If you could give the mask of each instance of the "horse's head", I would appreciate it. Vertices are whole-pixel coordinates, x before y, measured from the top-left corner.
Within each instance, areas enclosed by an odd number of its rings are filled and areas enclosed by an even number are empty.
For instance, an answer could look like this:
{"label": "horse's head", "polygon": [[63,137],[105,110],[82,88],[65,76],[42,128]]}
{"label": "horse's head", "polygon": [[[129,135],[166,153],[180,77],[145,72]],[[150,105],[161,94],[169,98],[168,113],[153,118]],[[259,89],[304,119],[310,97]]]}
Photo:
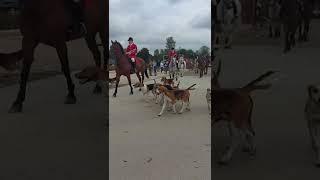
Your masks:
{"label": "horse's head", "polygon": [[116,57],[117,58],[121,57],[121,55],[123,55],[125,53],[123,48],[121,44],[117,41],[111,41],[111,48],[110,46],[111,55]]}

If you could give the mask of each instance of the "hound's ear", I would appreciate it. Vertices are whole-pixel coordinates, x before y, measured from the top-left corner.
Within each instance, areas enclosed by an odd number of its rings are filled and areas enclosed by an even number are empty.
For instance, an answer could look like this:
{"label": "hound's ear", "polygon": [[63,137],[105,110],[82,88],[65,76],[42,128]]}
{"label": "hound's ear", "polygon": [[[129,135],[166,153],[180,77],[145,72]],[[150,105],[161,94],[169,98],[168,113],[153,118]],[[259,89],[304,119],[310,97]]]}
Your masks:
{"label": "hound's ear", "polygon": [[111,43],[114,44],[114,43],[111,39]]}

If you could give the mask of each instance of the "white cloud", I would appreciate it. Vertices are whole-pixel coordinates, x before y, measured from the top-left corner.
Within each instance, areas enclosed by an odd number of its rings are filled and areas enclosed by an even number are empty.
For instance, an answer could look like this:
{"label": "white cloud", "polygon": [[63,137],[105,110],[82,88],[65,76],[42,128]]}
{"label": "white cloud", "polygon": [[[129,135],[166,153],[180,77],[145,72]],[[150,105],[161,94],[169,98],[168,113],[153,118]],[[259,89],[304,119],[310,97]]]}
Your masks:
{"label": "white cloud", "polygon": [[210,47],[211,41],[211,15],[210,11],[211,5],[211,1],[207,0],[110,0],[110,9],[109,13],[110,25],[110,40],[117,40],[122,43],[123,46],[127,46],[127,40],[129,36],[133,37],[139,49],[146,47],[152,52],[156,49],[165,48],[166,37],[173,36],[176,42],[176,48],[180,47],[184,48],[197,50],[204,45]]}

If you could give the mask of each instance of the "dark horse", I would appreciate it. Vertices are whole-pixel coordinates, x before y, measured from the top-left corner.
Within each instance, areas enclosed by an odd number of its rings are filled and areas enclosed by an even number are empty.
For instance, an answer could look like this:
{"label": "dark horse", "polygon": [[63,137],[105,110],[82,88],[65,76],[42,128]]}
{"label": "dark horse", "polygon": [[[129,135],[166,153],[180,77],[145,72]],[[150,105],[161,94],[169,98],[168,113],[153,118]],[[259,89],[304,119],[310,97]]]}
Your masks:
{"label": "dark horse", "polygon": [[211,61],[210,60],[210,56],[207,56],[205,59],[205,65],[204,74],[207,75],[208,73],[208,69]]}
{"label": "dark horse", "polygon": [[299,2],[296,0],[282,0],[281,3],[281,9],[280,13],[283,24],[284,30],[285,42],[285,46],[283,52],[285,53],[291,50],[291,48],[295,46],[296,43],[295,36],[297,29],[300,24],[301,20],[301,15]]}
{"label": "dark horse", "polygon": [[197,67],[199,70],[200,78],[202,78],[205,72],[207,64],[207,60],[206,57],[202,56],[201,55],[197,61],[198,61],[198,67]]}
{"label": "dark horse", "polygon": [[[128,58],[124,51],[124,50],[120,43],[116,41],[115,42],[111,41],[111,43],[112,43],[110,48],[111,54],[115,57],[116,61],[116,87],[113,95],[115,98],[117,94],[118,84],[119,86],[120,77],[123,75],[127,77],[130,88],[130,94],[131,96],[133,94],[133,90],[131,82],[130,72],[131,68],[131,63],[130,63]],[[146,76],[148,78],[149,78],[145,61],[142,59],[138,57],[136,57],[136,74],[139,80],[141,86],[144,82],[144,72]],[[141,89],[142,88],[138,89],[141,90]],[[141,72],[141,77],[140,75]]]}
{"label": "dark horse", "polygon": [[299,28],[299,41],[303,41],[305,42],[309,40],[309,35],[310,25],[313,14],[313,7],[315,3],[315,0],[302,0],[300,5],[301,7],[301,11],[302,17]]}
{"label": "dark horse", "polygon": [[[22,51],[23,65],[21,74],[20,87],[18,95],[9,112],[13,113],[22,111],[25,98],[27,82],[29,75],[31,66],[34,60],[34,52],[39,43],[42,43],[54,47],[56,50],[60,60],[63,72],[66,78],[68,87],[68,94],[65,100],[65,104],[76,104],[76,98],[74,91],[75,86],[71,78],[68,55],[68,50],[66,42],[71,40],[68,35],[68,29],[70,24],[68,11],[71,11],[67,7],[67,0],[29,0],[24,2],[20,17],[20,30],[23,37],[22,42]],[[104,63],[107,67],[108,51],[107,47],[108,21],[108,0],[84,0],[84,12],[85,24],[87,29],[87,33],[85,37],[87,44],[93,55],[97,66],[101,69],[101,54],[97,46],[95,38],[98,33],[99,33],[104,49]],[[99,88],[101,92],[101,87]]]}

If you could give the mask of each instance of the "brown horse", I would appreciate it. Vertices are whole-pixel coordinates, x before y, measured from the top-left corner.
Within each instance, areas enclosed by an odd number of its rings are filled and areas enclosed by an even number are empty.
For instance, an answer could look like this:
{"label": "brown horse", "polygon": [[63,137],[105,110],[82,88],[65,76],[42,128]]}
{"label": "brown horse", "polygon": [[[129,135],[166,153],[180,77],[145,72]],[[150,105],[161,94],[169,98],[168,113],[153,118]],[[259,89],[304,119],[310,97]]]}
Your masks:
{"label": "brown horse", "polygon": [[[130,88],[130,95],[134,94],[133,93],[133,89],[131,83],[131,79],[130,75],[131,65],[127,56],[124,51],[123,47],[122,46],[119,42],[115,41],[116,42],[111,41],[112,43],[110,48],[111,54],[115,57],[116,61],[116,87],[113,95],[115,98],[117,94],[118,84],[119,86],[120,77],[123,75],[127,77]],[[135,58],[136,64],[136,74],[138,78],[140,83],[140,87],[139,91],[141,91],[141,85],[143,85],[144,81],[144,72],[147,78],[149,78],[145,61],[142,59],[138,57]],[[141,72],[141,77],[140,75]]]}
{"label": "brown horse", "polygon": [[205,59],[205,65],[204,74],[207,75],[208,74],[208,70],[210,63],[210,58],[208,55]]}
{"label": "brown horse", "polygon": [[315,0],[302,0],[301,3],[301,10],[302,18],[299,27],[299,41],[305,42],[309,40],[309,35],[311,20],[313,15],[312,11],[313,13],[315,2]]}
{"label": "brown horse", "polygon": [[204,74],[206,69],[207,61],[205,57],[199,57],[198,61],[197,59],[198,63],[198,67],[197,67],[199,70],[200,78],[202,78]]}
{"label": "brown horse", "polygon": [[[68,87],[68,94],[65,101],[65,104],[76,104],[76,98],[74,91],[75,86],[71,78],[68,55],[68,50],[66,42],[81,37],[77,37],[72,39],[68,36],[68,31],[70,23],[69,19],[70,19],[67,6],[67,0],[29,0],[24,2],[24,5],[21,11],[20,22],[20,30],[23,37],[22,41],[23,65],[21,74],[20,87],[18,95],[9,112],[13,113],[22,111],[25,98],[27,82],[29,75],[31,66],[34,60],[34,52],[36,47],[41,43],[48,45],[55,48],[60,60],[63,72],[66,78]],[[101,54],[98,48],[95,38],[98,33],[99,33],[104,49],[104,64],[107,68],[108,60],[107,38],[108,30],[107,26],[108,24],[108,0],[84,0],[84,12],[85,24],[87,29],[87,33],[85,37],[88,46],[94,57],[97,66],[101,69]],[[97,85],[96,90],[101,92],[101,87]]]}
{"label": "brown horse", "polygon": [[296,42],[295,35],[298,28],[300,24],[302,17],[299,4],[297,0],[282,0],[281,3],[281,9],[280,13],[283,24],[284,29],[285,43],[284,41],[285,45],[283,52],[286,53],[292,49],[295,46]]}

